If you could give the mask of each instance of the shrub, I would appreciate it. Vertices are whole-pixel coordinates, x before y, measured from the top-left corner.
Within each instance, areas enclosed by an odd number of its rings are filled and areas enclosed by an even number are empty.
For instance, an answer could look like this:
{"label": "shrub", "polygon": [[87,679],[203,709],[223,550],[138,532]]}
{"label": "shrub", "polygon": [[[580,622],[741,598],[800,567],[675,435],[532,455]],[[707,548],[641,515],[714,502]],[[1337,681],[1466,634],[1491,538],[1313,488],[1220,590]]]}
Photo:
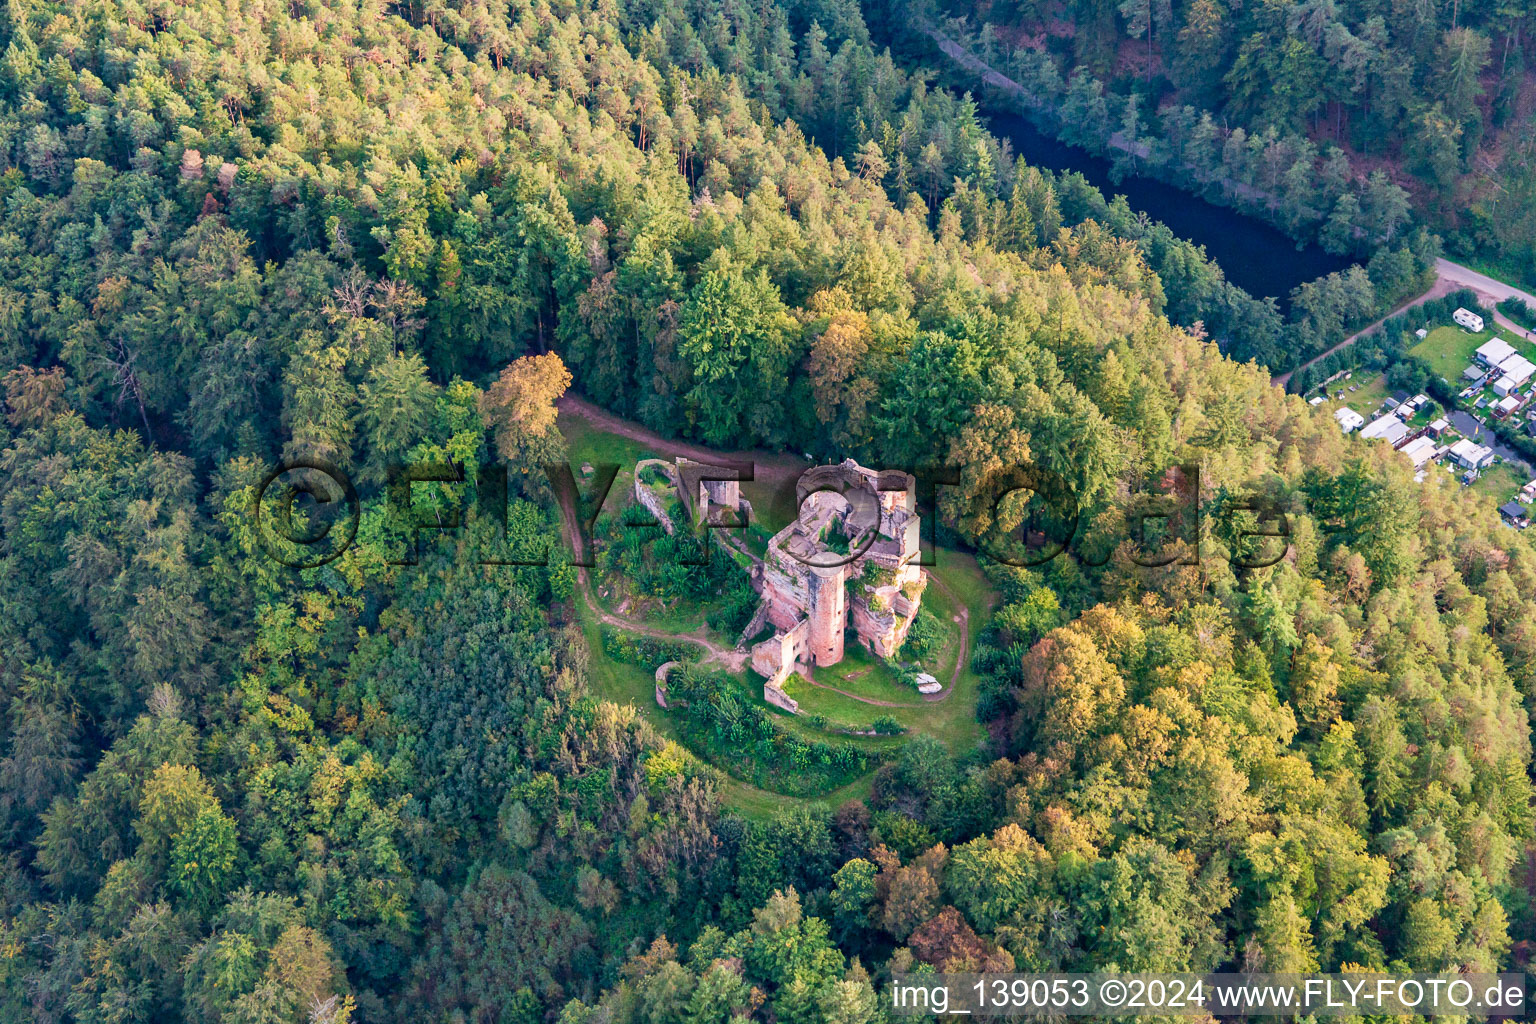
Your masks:
{"label": "shrub", "polygon": [[685,641],[669,640],[634,634],[604,626],[602,630],[602,640],[604,652],[610,659],[621,663],[637,665],[650,671],[669,661],[690,661],[698,657],[698,647]]}
{"label": "shrub", "polygon": [[1515,323],[1529,330],[1536,330],[1536,312],[1521,298],[1510,298],[1499,303],[1497,307],[1498,311]]}
{"label": "shrub", "polygon": [[[782,729],[765,707],[750,698],[736,682],[723,673],[686,666],[669,679],[669,699],[677,706],[679,727],[696,754],[733,775],[759,787],[794,796],[815,796],[824,794],[864,774],[882,760],[880,752],[867,751],[850,742],[807,742]],[[822,716],[811,716],[811,723],[826,722]]]}
{"label": "shrub", "polygon": [[937,617],[928,608],[920,608],[909,630],[901,651],[903,655],[915,660],[921,660],[938,652],[944,640],[944,630]]}

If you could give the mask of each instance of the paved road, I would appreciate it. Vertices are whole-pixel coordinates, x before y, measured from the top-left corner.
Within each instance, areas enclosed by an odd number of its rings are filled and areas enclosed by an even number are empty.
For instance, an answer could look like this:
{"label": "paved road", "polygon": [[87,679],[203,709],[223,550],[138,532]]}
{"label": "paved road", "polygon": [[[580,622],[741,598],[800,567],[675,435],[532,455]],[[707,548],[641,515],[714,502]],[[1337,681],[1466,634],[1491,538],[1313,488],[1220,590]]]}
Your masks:
{"label": "paved road", "polygon": [[[1409,300],[1387,315],[1298,367],[1300,369],[1310,365],[1353,343],[1361,336],[1377,328],[1385,321],[1411,307],[1447,294],[1459,288],[1471,288],[1491,307],[1508,298],[1522,298],[1532,309],[1536,309],[1536,296],[1482,274],[1466,267],[1441,258],[1436,263],[1436,282],[1427,292]],[[1526,330],[1495,311],[1494,320],[1502,328],[1519,337],[1536,342],[1536,333]],[[1272,379],[1276,386],[1285,387],[1295,369]]]}
{"label": "paved road", "polygon": [[1442,258],[1437,261],[1436,268],[1437,274],[1443,279],[1450,280],[1457,286],[1470,288],[1478,292],[1480,296],[1492,299],[1496,302],[1511,298],[1520,298],[1536,309],[1536,295],[1527,292],[1465,267]]}
{"label": "paved road", "polygon": [[[1442,280],[1452,282],[1455,286],[1472,288],[1490,308],[1507,298],[1521,298],[1531,309],[1536,310],[1536,295],[1489,277],[1464,266],[1440,258],[1436,268]],[[1502,329],[1524,339],[1536,342],[1536,332],[1528,331],[1495,310],[1493,319]]]}

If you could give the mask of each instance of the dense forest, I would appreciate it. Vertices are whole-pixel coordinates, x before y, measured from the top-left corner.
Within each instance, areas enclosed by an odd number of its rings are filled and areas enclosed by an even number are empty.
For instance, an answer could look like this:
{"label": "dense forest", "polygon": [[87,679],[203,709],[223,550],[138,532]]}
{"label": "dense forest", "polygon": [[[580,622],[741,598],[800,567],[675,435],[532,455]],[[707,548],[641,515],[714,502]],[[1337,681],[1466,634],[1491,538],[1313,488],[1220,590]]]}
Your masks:
{"label": "dense forest", "polygon": [[[1491,969],[1521,962],[1530,933],[1531,711],[1536,705],[1536,551],[1468,493],[1414,484],[1407,463],[1382,447],[1355,445],[1257,366],[1224,356],[1174,271],[1173,242],[1073,183],[1018,163],[978,125],[973,106],[876,48],[856,4],[301,0],[241,3],[8,0],[0,65],[0,696],[0,1019],[48,1022],[855,1022],[887,1020],[878,992],[905,969]],[[891,466],[949,463],[960,475],[940,503],[945,542],[1004,554],[1027,509],[986,499],[1004,467],[1034,460],[1071,483],[1081,511],[1073,553],[1032,569],[982,558],[1000,599],[976,656],[985,740],[964,752],[913,734],[874,770],[867,797],[833,806],[786,796],[767,815],[733,805],[721,770],[591,688],[596,651],[577,626],[577,575],[560,552],[534,566],[560,518],[541,465],[564,452],[554,402],[569,390],[666,435],[727,449],[780,448]],[[251,510],[264,474],[284,456],[346,466],[358,489],[356,543],[337,560],[298,569],[271,557]],[[1128,532],[1138,493],[1193,479],[1198,516],[1174,516],[1169,542],[1201,563],[1142,567]],[[458,466],[466,483],[421,487],[416,512],[463,518],[460,531],[421,531],[388,500],[390,467],[404,460]],[[1288,554],[1269,568],[1240,567],[1256,502],[1289,515]],[[1421,273],[1435,240],[1418,234],[1350,275],[1360,291]],[[509,468],[502,516],[483,499],[494,466]]]}
{"label": "dense forest", "polygon": [[1527,285],[1536,283],[1536,12],[1524,0],[1459,0],[1443,3],[1372,0],[997,0],[977,4],[874,0],[878,23],[920,48],[935,27],[962,39],[974,54],[1029,85],[1032,95],[1057,101],[1036,112],[1072,142],[1099,149],[1130,144],[1141,152],[1143,169],[1270,216],[1287,230],[1344,249],[1380,231],[1382,215],[1408,196],[1424,222],[1445,234],[1454,253],[1487,262]]}

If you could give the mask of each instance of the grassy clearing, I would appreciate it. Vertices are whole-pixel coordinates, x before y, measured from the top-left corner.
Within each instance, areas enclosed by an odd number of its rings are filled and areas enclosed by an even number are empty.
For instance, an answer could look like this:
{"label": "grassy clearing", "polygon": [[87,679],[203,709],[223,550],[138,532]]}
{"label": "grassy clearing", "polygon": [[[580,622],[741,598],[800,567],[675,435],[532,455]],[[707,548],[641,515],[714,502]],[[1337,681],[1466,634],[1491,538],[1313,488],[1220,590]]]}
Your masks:
{"label": "grassy clearing", "polygon": [[[973,639],[985,624],[982,620],[995,604],[998,596],[976,559],[972,555],[942,547],[935,554],[936,565],[928,567],[928,571],[958,597],[961,605],[970,609],[970,629]],[[936,612],[941,605],[956,615],[959,610],[941,588],[930,587],[924,594],[924,599]]]}
{"label": "grassy clearing", "polygon": [[[815,670],[815,681],[873,700],[901,703],[920,703],[922,697],[911,687],[904,685],[887,665],[850,637],[843,660],[835,665]],[[949,632],[958,635],[953,627]]]}
{"label": "grassy clearing", "polygon": [[[795,677],[787,681],[786,692],[799,703],[802,714],[797,718],[808,720],[811,715],[822,715],[835,725],[865,729],[878,717],[889,716],[906,726],[909,732],[926,731],[931,722],[924,714],[928,707],[889,707],[875,706],[824,687],[836,684],[825,681],[823,677],[824,669],[816,672],[816,682],[823,682],[822,686]],[[910,699],[915,706],[921,700],[914,691]],[[881,738],[869,737],[871,743]],[[797,716],[785,716],[794,721]]]}
{"label": "grassy clearing", "polygon": [[[986,625],[999,600],[999,596],[973,556],[948,549],[939,549],[936,553],[937,565],[928,569],[945,587],[930,584],[923,598],[933,612],[949,622],[965,609],[968,638],[966,659],[946,700],[929,706],[951,709],[944,728],[927,730],[949,743],[955,751],[973,746],[983,737],[984,730],[974,717],[982,679],[969,666],[970,655],[975,651],[980,632]],[[959,652],[957,648],[945,653],[933,674],[947,684],[953,672]],[[963,717],[953,712],[964,707]]]}
{"label": "grassy clearing", "polygon": [[637,666],[616,661],[604,655],[600,624],[595,615],[578,596],[575,602],[578,621],[591,655],[587,674],[588,684],[594,695],[617,704],[629,705],[660,734],[670,739],[679,740],[679,734],[675,724],[655,702],[655,673]]}
{"label": "grassy clearing", "polygon": [[570,461],[579,465],[583,461],[598,463],[618,463],[622,469],[633,470],[634,463],[646,458],[659,457],[659,453],[639,442],[623,436],[595,428],[582,416],[561,412],[557,420],[557,425],[566,441]]}
{"label": "grassy clearing", "polygon": [[[794,715],[773,706],[767,706],[781,728],[806,742],[847,743],[866,751],[896,752],[906,741],[907,734],[888,736],[849,735],[847,729],[866,730],[873,719],[890,709],[872,707],[855,701],[848,701],[848,712],[844,718],[823,710],[828,723],[824,729],[818,725],[802,700],[802,714]],[[761,696],[760,680],[753,675],[749,684],[757,698]]]}
{"label": "grassy clearing", "polygon": [[[1499,334],[1495,328],[1474,334],[1453,325],[1443,325],[1430,331],[1427,337],[1413,346],[1408,353],[1426,361],[1434,373],[1457,387],[1461,387],[1461,374],[1472,362],[1476,349]],[[1529,347],[1520,343],[1519,339],[1505,338],[1519,350],[1529,356]]]}
{"label": "grassy clearing", "polygon": [[[880,692],[883,698],[911,702],[909,707],[881,707],[802,683],[793,694],[806,712],[799,716],[775,713],[779,726],[804,741],[848,742],[866,750],[894,752],[907,737],[848,737],[834,731],[838,726],[864,728],[882,715],[889,715],[907,728],[909,736],[920,732],[935,736],[958,753],[973,747],[984,734],[974,715],[980,680],[966,665],[961,669],[952,692],[944,701],[928,702],[890,677],[889,670],[857,645],[850,645],[848,655],[840,665],[817,673],[839,672],[832,683],[851,692]],[[598,623],[590,609],[582,607],[577,611],[592,655],[589,675],[594,692],[603,698],[630,705],[663,736],[682,742],[680,730],[670,714],[654,705],[654,675],[635,666],[613,662],[604,655]],[[997,597],[972,557],[940,548],[936,573],[970,609],[968,620],[971,648]],[[822,797],[799,798],[769,793],[733,778],[722,790],[726,801],[752,816],[768,816],[789,801],[838,805],[867,791],[871,775]],[[952,642],[946,645],[934,674],[948,683],[960,650],[958,625],[952,622],[960,607],[941,587],[930,584],[923,600],[955,630]],[[761,699],[761,679],[751,673],[737,679],[756,701]],[[820,713],[828,720],[828,729],[817,728],[809,716]],[[877,668],[885,677],[873,677]]]}
{"label": "grassy clearing", "polygon": [[716,629],[708,628],[706,616],[710,609],[707,602],[683,597],[675,598],[669,606],[654,598],[638,598],[628,594],[628,605],[621,611],[618,604],[613,600],[612,581],[604,578],[600,569],[594,569],[593,579],[595,594],[604,611],[671,633],[697,635],[725,646],[734,645],[736,634],[727,635]]}
{"label": "grassy clearing", "polygon": [[[755,527],[752,536],[763,541],[791,522],[797,511],[795,484],[810,462],[787,453],[751,452],[720,456],[734,459],[747,458],[753,462],[754,479],[741,485],[742,494],[753,506]],[[632,486],[634,464],[642,459],[665,457],[661,450],[639,441],[595,427],[582,416],[561,412],[556,423],[566,441],[569,461],[578,468],[582,463],[617,463],[621,468],[610,493],[628,493]]]}
{"label": "grassy clearing", "polygon": [[1479,477],[1470,485],[1472,490],[1497,505],[1501,505],[1514,497],[1530,477],[1526,472],[1506,463],[1499,463],[1481,471]]}
{"label": "grassy clearing", "polygon": [[729,777],[720,790],[722,801],[748,819],[767,821],[793,802],[814,806],[820,805],[833,810],[849,801],[859,801],[868,797],[872,788],[873,772],[821,797],[804,799],[788,797],[761,789]]}
{"label": "grassy clearing", "polygon": [[[1345,407],[1349,408],[1370,420],[1390,394],[1384,373],[1369,376],[1363,371],[1356,371],[1352,378],[1337,380],[1328,385],[1327,400],[1321,405],[1332,412]],[[1335,392],[1344,391],[1343,396],[1335,398]],[[1357,391],[1349,392],[1348,386],[1355,386]]]}
{"label": "grassy clearing", "polygon": [[793,521],[797,513],[795,483],[810,464],[799,460],[785,462],[781,459],[771,463],[759,463],[755,466],[754,481],[742,485],[742,493],[752,504],[755,523],[761,525],[766,535],[761,538],[766,551],[766,540]]}

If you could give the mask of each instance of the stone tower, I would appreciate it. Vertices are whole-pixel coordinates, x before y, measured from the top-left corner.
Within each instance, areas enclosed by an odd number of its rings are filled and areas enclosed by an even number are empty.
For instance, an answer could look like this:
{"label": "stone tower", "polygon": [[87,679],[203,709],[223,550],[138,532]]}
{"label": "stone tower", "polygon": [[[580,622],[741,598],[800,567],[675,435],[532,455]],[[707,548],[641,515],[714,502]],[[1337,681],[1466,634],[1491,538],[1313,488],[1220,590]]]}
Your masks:
{"label": "stone tower", "polygon": [[809,621],[808,654],[818,667],[834,665],[842,659],[844,652],[844,632],[847,621],[847,608],[844,582],[847,566],[809,566],[805,578],[808,594],[806,614]]}

